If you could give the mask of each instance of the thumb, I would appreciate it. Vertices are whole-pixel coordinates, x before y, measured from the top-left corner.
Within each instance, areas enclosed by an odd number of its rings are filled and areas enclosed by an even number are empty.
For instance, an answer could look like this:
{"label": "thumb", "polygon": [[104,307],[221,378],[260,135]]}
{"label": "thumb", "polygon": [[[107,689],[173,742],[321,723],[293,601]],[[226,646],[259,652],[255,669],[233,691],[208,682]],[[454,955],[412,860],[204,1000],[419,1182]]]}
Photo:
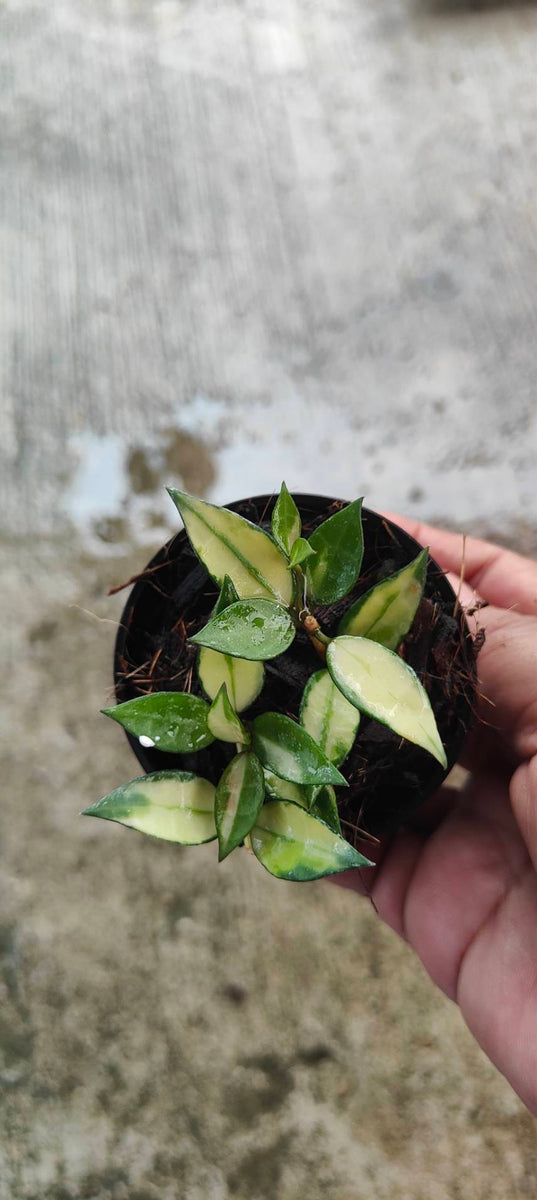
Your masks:
{"label": "thumb", "polygon": [[519,759],[527,760],[537,753],[537,618],[492,606],[479,610],[479,627],[485,629],[485,642],[477,661],[480,697],[479,716],[490,732],[499,734]]}

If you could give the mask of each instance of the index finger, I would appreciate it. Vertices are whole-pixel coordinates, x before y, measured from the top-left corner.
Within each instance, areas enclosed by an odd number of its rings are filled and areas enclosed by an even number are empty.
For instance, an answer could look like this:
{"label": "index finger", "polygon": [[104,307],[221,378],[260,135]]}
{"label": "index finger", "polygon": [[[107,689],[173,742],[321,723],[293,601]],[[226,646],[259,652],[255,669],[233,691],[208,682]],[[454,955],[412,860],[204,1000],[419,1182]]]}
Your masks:
{"label": "index finger", "polygon": [[501,608],[514,608],[520,613],[537,615],[537,563],[493,543],[438,529],[415,519],[386,512],[385,516],[399,525],[420,543],[430,547],[431,553],[443,570],[456,572],[460,577],[464,570],[464,580],[485,600]]}

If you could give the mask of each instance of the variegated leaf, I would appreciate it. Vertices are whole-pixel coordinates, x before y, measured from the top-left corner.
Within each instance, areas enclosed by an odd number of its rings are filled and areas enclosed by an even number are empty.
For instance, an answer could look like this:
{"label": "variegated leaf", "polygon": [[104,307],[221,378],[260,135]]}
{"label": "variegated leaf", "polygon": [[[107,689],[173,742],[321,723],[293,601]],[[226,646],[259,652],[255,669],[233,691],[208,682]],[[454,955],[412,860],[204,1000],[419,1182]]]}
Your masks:
{"label": "variegated leaf", "polygon": [[293,592],[293,580],[287,568],[287,560],[273,540],[261,529],[230,510],[213,505],[170,487],[169,492],[183,520],[187,534],[194,550],[211,576],[218,584],[222,584],[225,576],[229,576],[240,598],[259,597],[277,601],[285,606],[291,604]]}
{"label": "variegated leaf", "polygon": [[447,760],[427,693],[414,671],[399,656],[378,643],[363,637],[341,636],[332,640],[327,649],[327,666],[334,681],[349,701],[362,711],[390,727],[394,732],[426,750],[446,768]]}
{"label": "variegated leaf", "polygon": [[202,687],[211,700],[215,698],[221,686],[225,684],[231,701],[236,712],[241,712],[252,704],[262,690],[264,682],[264,668],[262,662],[239,659],[202,646],[199,651],[197,669]]}
{"label": "variegated leaf", "polygon": [[265,768],[281,778],[300,784],[320,785],[326,783],[331,783],[347,786],[345,779],[304,729],[297,723],[281,713],[269,712],[257,716],[252,724],[252,747]]}
{"label": "variegated leaf", "polygon": [[321,749],[337,767],[342,763],[351,749],[355,740],[360,720],[360,715],[356,707],[349,703],[334,683],[328,670],[324,669],[312,674],[304,691],[300,711],[300,720],[306,730]]}
{"label": "variegated leaf", "polygon": [[146,834],[185,845],[201,844],[217,837],[214,815],[215,787],[209,781],[187,772],[175,771],[162,771],[146,775],[118,788],[85,810],[82,815],[99,817],[126,825]]}
{"label": "variegated leaf", "polygon": [[238,845],[242,842],[254,824],[264,800],[265,790],[263,770],[254,753],[244,752],[237,755],[226,768],[220,780],[216,791],[215,814],[219,843],[219,860],[221,861]]}
{"label": "variegated leaf", "polygon": [[355,602],[341,620],[337,633],[365,637],[380,643],[394,651],[411,628],[422,596],[427,574],[428,548],[424,548],[411,563],[374,586]]}
{"label": "variegated leaf", "polygon": [[231,705],[226,687],[223,683],[210,708],[208,716],[208,724],[213,736],[219,740],[247,745],[250,741],[250,735]]}
{"label": "variegated leaf", "polygon": [[323,822],[297,805],[285,800],[271,800],[263,805],[250,836],[252,848],[257,858],[270,873],[279,878],[298,881],[308,881],[356,867],[374,865]]}

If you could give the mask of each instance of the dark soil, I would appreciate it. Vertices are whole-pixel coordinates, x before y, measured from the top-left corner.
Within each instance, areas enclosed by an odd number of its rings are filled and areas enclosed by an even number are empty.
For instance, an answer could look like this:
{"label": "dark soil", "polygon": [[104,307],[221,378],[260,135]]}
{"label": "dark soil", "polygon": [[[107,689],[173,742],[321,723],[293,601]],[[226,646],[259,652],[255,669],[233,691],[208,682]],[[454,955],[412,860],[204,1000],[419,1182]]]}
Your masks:
{"label": "dark soil", "polygon": [[[203,695],[195,671],[196,649],[188,644],[188,638],[206,623],[219,592],[193,553],[183,530],[160,550],[136,582],[124,610],[116,644],[115,683],[118,702],[157,690],[181,690]],[[475,701],[475,649],[464,617],[448,580],[436,563],[430,559],[425,592],[413,626],[402,647],[403,657],[419,675],[430,697],[448,757],[448,770],[455,763],[471,722]],[[402,739],[377,722],[362,715],[357,741],[342,768],[351,788],[338,790],[338,805],[345,835],[354,843],[358,826],[376,835],[397,828],[441,784],[446,772],[427,752]],[[411,561],[421,548],[409,535],[374,512],[363,509],[365,551],[360,578],[350,596],[336,605],[319,608],[316,613],[325,633],[335,633],[339,619],[350,603],[375,583]],[[283,655],[266,663],[266,682],[261,696],[247,712],[251,719],[261,711],[279,710],[297,719],[303,689],[310,674],[321,664],[307,636],[300,631],[290,649]],[[216,781],[235,750],[218,742],[193,755],[173,755],[141,747],[137,739],[127,736],[144,770],[181,767]],[[345,502],[312,496],[294,496],[301,512],[305,536]],[[274,497],[263,496],[228,505],[251,521],[268,529]]]}

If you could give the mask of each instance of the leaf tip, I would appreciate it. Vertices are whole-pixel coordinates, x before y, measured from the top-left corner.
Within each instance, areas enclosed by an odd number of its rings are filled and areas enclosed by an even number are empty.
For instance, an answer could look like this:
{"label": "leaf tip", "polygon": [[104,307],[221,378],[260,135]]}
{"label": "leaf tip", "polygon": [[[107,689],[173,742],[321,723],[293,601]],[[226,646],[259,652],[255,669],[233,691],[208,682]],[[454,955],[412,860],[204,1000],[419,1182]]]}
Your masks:
{"label": "leaf tip", "polygon": [[448,761],[445,749],[442,743],[439,740],[437,753],[434,754],[437,760],[446,771],[448,765]]}
{"label": "leaf tip", "polygon": [[181,514],[181,506],[182,504],[186,505],[191,498],[190,498],[189,494],[173,487],[166,486],[166,490],[171,499]]}
{"label": "leaf tip", "polygon": [[371,868],[377,865],[374,861],[369,859],[365,855],[359,854],[360,862],[356,864],[356,868]]}
{"label": "leaf tip", "polygon": [[331,781],[334,785],[348,787],[350,786],[349,783],[343,775],[334,767],[334,776]]}
{"label": "leaf tip", "polygon": [[223,844],[219,844],[218,853],[218,862],[220,863],[224,861],[230,854],[235,847]]}

